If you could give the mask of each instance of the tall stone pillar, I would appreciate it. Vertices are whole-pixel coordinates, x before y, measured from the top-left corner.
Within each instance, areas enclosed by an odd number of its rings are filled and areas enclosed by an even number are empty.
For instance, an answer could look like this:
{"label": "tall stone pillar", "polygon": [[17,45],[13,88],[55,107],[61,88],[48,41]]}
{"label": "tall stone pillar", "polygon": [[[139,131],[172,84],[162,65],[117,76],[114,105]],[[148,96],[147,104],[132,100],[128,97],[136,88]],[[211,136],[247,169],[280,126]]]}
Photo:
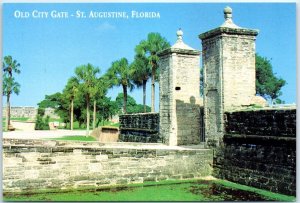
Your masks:
{"label": "tall stone pillar", "polygon": [[224,120],[223,116],[225,111],[226,111],[245,106],[251,105],[255,99],[255,41],[258,31],[250,29],[242,28],[234,24],[232,20],[232,9],[229,7],[225,7],[224,12],[225,21],[220,27],[198,35],[202,42],[204,77],[204,117],[206,142],[211,145],[218,144],[218,142],[223,135],[224,127]]}
{"label": "tall stone pillar", "polygon": [[201,103],[200,96],[200,65],[199,67],[200,52],[186,45],[182,40],[183,32],[178,29],[177,34],[178,39],[175,44],[170,48],[163,51],[158,54],[160,58],[159,62],[160,72],[160,110],[159,108],[160,116],[160,135],[166,144],[173,146],[179,145],[198,144],[200,143],[200,107]]}

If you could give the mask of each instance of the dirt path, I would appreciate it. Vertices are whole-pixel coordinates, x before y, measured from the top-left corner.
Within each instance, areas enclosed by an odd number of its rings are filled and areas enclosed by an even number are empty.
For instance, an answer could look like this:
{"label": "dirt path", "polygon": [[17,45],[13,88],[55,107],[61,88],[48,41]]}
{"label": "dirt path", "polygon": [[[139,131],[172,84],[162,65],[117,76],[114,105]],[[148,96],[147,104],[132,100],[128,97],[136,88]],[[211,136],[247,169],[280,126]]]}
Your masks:
{"label": "dirt path", "polygon": [[17,131],[3,132],[3,138],[7,138],[24,139],[37,139],[52,138],[56,138],[66,136],[72,136],[85,135],[86,131],[84,130],[41,130],[35,130],[23,131],[15,130]]}
{"label": "dirt path", "polygon": [[84,130],[72,130],[74,131],[68,130],[36,130],[34,129],[35,125],[35,122],[14,121],[11,121],[12,126],[16,129],[15,131],[3,132],[3,138],[7,138],[26,139],[37,139],[52,138],[56,138],[66,136],[72,136],[85,135],[86,131]]}

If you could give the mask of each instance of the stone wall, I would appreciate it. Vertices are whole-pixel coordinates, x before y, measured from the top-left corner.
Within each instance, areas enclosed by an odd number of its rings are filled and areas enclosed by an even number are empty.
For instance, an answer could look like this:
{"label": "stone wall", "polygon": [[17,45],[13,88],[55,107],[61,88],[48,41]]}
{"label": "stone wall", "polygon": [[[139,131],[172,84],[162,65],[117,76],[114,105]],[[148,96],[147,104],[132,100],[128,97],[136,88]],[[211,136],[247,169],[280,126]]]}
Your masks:
{"label": "stone wall", "polygon": [[218,148],[214,158],[214,175],[219,178],[224,179],[242,184],[251,186],[289,195],[296,195],[296,109],[288,110],[263,110],[253,111],[231,112],[225,114],[225,126],[226,132],[223,139],[224,144]]}
{"label": "stone wall", "polygon": [[225,126],[225,130],[227,134],[233,134],[256,135],[266,136],[289,137],[296,137],[296,109],[287,109],[281,108],[283,109],[274,109],[250,111],[228,112],[225,115],[225,120],[227,121]]}
{"label": "stone wall", "polygon": [[[17,118],[24,117],[34,119],[36,116],[37,112],[37,108],[33,107],[11,107],[11,111],[10,111],[12,119],[13,118]],[[4,107],[3,108],[3,116],[6,116],[6,109],[8,108]]]}
{"label": "stone wall", "polygon": [[201,120],[200,107],[203,106],[203,102],[200,98],[200,68],[199,59],[200,52],[184,44],[182,40],[182,32],[180,29],[177,33],[178,39],[176,43],[170,48],[163,51],[158,54],[160,58],[159,62],[160,72],[160,134],[166,144],[173,146],[179,145],[200,144],[200,124]]}
{"label": "stone wall", "polygon": [[[23,117],[33,119],[35,119],[37,114],[37,108],[35,107],[11,107],[11,111],[10,111],[12,119],[13,118],[18,118]],[[59,118],[59,116],[55,113],[53,108],[46,108],[45,111],[45,116],[50,116],[52,118]],[[3,107],[3,116],[6,116],[6,107]]]}
{"label": "stone wall", "polygon": [[242,28],[234,24],[232,18],[232,9],[227,6],[224,10],[224,14],[225,22],[220,26],[214,29],[201,34],[198,36],[202,41],[203,63],[204,75],[204,114],[206,134],[206,141],[209,146],[214,146],[219,144],[224,134],[224,122],[223,118],[224,112],[245,106],[249,106],[257,101],[255,87],[255,41],[259,31],[251,29]]}
{"label": "stone wall", "polygon": [[99,127],[95,129],[94,129],[90,135],[96,138],[99,142],[104,143],[113,142],[117,142],[119,139],[119,128],[117,127],[107,126],[101,126],[103,127]]}
{"label": "stone wall", "polygon": [[184,179],[204,177],[210,175],[212,171],[212,150],[206,149],[171,148],[160,144],[134,145],[118,143],[111,145],[95,142],[80,142],[29,140],[3,139],[3,188],[4,194],[23,191],[30,192],[37,192],[44,189],[67,189],[74,188],[107,186],[112,185],[119,185],[133,183],[142,183],[146,181],[156,181],[176,179]]}
{"label": "stone wall", "polygon": [[159,114],[157,113],[142,113],[138,114],[127,114],[121,115],[119,116],[120,128],[119,126],[120,131],[120,135],[119,137],[120,141],[125,142],[151,142],[153,143],[162,142],[162,140],[159,136]]}

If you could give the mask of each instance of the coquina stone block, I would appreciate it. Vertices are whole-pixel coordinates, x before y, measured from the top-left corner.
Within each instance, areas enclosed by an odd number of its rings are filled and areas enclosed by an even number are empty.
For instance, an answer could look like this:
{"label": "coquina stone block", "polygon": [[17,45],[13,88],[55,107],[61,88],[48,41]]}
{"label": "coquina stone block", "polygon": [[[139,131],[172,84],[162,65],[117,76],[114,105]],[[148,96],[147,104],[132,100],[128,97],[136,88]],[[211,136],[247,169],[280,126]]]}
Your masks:
{"label": "coquina stone block", "polygon": [[204,77],[204,117],[206,137],[206,142],[210,145],[218,145],[224,134],[224,121],[223,116],[225,111],[231,110],[239,107],[251,105],[254,100],[255,94],[255,41],[258,31],[250,29],[242,28],[234,24],[232,20],[232,9],[228,7],[224,9],[225,22],[220,27],[198,35],[202,42]]}
{"label": "coquina stone block", "polygon": [[182,40],[183,33],[180,29],[177,33],[177,42],[170,48],[163,51],[158,54],[160,58],[159,62],[160,72],[160,135],[163,139],[163,142],[171,146],[179,145],[200,144],[200,127],[201,117],[200,108],[202,104],[202,100],[200,98],[200,69],[199,64],[200,56],[199,58],[200,52],[186,45]]}
{"label": "coquina stone block", "polygon": [[[121,143],[116,143],[112,146],[97,142],[81,142],[51,141],[31,140],[29,144],[27,140],[3,139],[3,188],[4,196],[6,193],[25,192],[36,192],[47,189],[68,189],[85,187],[87,186],[95,188],[110,185],[119,185],[131,183],[142,183],[148,181],[156,181],[180,179],[198,178],[211,175],[212,171],[212,156],[213,154],[211,149],[190,149],[186,148],[178,149],[173,149],[167,146],[148,145],[142,146],[136,143],[133,145]],[[18,157],[20,153],[23,157]]]}

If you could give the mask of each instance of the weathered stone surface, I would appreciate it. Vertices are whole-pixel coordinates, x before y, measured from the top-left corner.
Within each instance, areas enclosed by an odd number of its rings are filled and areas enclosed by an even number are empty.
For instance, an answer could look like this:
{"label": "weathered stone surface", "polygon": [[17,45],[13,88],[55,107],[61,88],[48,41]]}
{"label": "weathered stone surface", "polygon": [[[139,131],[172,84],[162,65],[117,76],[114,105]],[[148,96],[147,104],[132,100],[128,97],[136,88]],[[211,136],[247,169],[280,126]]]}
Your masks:
{"label": "weathered stone surface", "polygon": [[201,120],[200,108],[202,101],[200,98],[200,81],[199,58],[200,52],[191,48],[182,42],[182,33],[178,32],[178,38],[176,43],[170,48],[159,53],[160,61],[159,59],[160,75],[160,135],[163,139],[163,142],[172,146],[177,145],[200,144],[200,118]]}
{"label": "weathered stone surface", "polygon": [[[37,108],[35,107],[11,107],[10,114],[11,112],[11,117],[20,118],[20,117],[24,117],[28,118],[35,119],[35,118],[37,114]],[[55,113],[53,108],[46,108],[45,111],[45,116],[50,116],[52,118],[58,118],[58,115]],[[6,115],[6,107],[3,107],[3,115]]]}
{"label": "weathered stone surface", "polygon": [[119,140],[123,142],[142,142],[147,143],[151,142],[154,143],[161,142],[161,138],[159,136],[159,114],[157,113],[141,113],[139,114],[127,114],[121,115],[119,116],[120,126],[120,135]]}
{"label": "weathered stone surface", "polygon": [[112,142],[117,142],[119,139],[119,131],[118,127],[107,126],[103,126],[98,128],[97,128],[92,131],[91,136],[95,137],[98,141],[103,143]]}
{"label": "weathered stone surface", "polygon": [[225,118],[226,122],[225,125],[225,129],[226,133],[231,134],[259,135],[266,136],[291,137],[296,137],[296,109],[262,109],[260,110],[247,111],[229,112],[225,112]]}
{"label": "weathered stone surface", "polygon": [[224,13],[226,17],[225,22],[222,26],[199,35],[202,42],[204,76],[204,117],[206,137],[206,141],[208,145],[218,145],[222,138],[224,133],[224,121],[223,116],[224,112],[235,108],[252,104],[255,96],[255,41],[258,31],[249,29],[241,28],[233,24],[231,17],[232,13]]}
{"label": "weathered stone surface", "polygon": [[272,109],[266,110],[247,111],[233,112],[229,112],[225,113],[225,134],[223,140],[223,144],[216,151],[214,158],[214,175],[219,178],[255,187],[289,195],[296,195],[296,109],[288,109],[284,110]]}
{"label": "weathered stone surface", "polygon": [[[4,193],[9,192],[16,192],[32,190],[35,191],[45,189],[54,188],[58,189],[75,188],[90,186],[95,187],[103,185],[109,185],[135,183],[141,183],[145,181],[159,181],[163,180],[174,179],[174,175],[180,173],[180,179],[191,178],[194,173],[196,178],[211,175],[212,171],[212,150],[206,149],[192,149],[177,150],[165,148],[151,148],[151,144],[144,148],[136,148],[139,144],[135,144],[135,148],[130,146],[125,144],[124,148],[120,148],[121,142],[118,148],[112,146],[99,143],[76,142],[76,143],[60,141],[53,142],[50,148],[48,141],[34,140],[23,140],[3,139],[3,187]],[[48,148],[46,151],[42,148]]]}

